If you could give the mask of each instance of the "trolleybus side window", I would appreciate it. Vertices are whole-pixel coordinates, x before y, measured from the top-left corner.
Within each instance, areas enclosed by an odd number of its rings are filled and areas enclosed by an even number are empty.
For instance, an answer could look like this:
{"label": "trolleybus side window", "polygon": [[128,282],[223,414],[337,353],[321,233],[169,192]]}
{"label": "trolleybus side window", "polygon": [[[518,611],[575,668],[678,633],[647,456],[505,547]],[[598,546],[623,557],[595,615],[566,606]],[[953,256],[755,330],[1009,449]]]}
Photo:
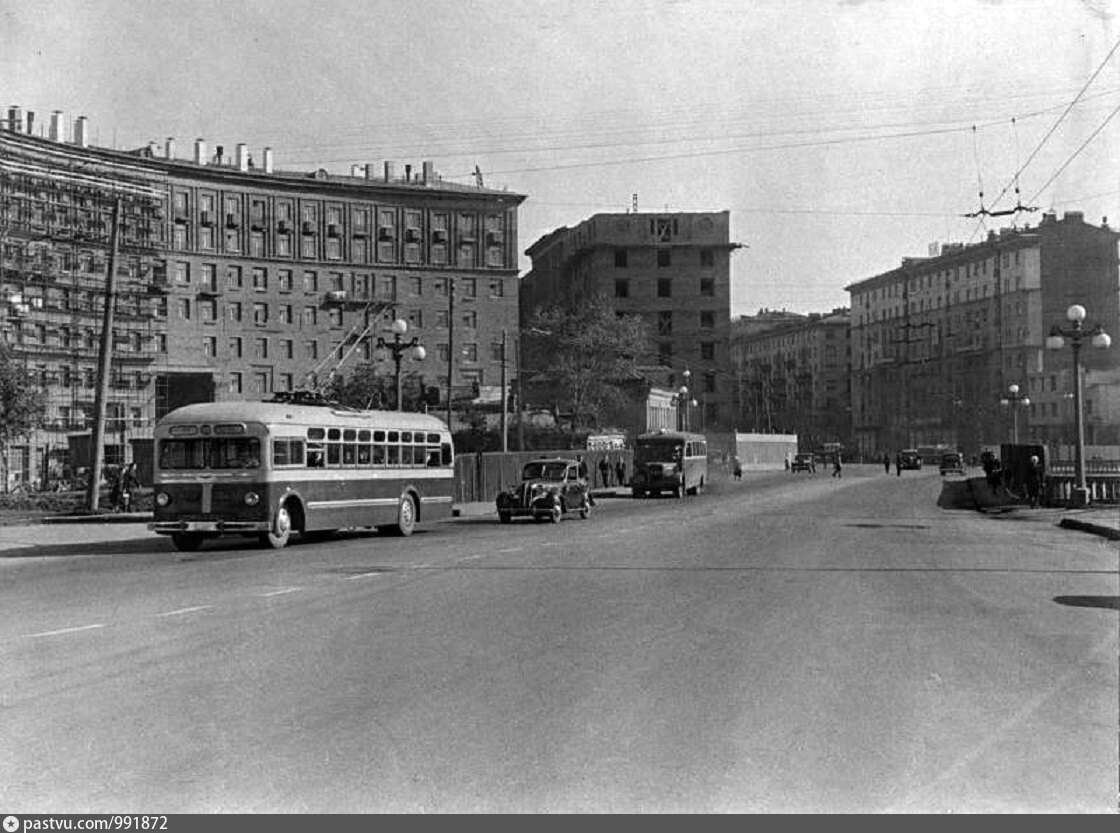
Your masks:
{"label": "trolleybus side window", "polygon": [[356,429],[343,429],[342,462],[345,465],[354,465],[356,461],[357,451],[357,433]]}
{"label": "trolleybus side window", "polygon": [[325,430],[321,428],[308,428],[307,456],[307,466],[313,468],[323,467],[325,464],[325,459],[324,442],[326,434]]}
{"label": "trolleybus side window", "polygon": [[386,464],[392,466],[399,465],[400,459],[399,432],[395,431],[389,431],[387,435],[387,451]]}
{"label": "trolleybus side window", "polygon": [[386,461],[386,432],[383,430],[375,430],[373,437],[374,444],[373,447],[373,458],[372,462],[376,466],[384,465]]}
{"label": "trolleybus side window", "polygon": [[302,466],[304,462],[304,441],[297,439],[278,438],[273,441],[273,465],[277,467],[286,466]]}

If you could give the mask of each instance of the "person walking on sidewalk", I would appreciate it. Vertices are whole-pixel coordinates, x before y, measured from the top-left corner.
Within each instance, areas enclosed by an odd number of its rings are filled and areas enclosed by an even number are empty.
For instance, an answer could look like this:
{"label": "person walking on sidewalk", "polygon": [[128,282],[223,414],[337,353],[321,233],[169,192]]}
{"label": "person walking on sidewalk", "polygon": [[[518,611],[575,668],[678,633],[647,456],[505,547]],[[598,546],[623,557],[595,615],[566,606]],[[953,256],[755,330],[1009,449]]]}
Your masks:
{"label": "person walking on sidewalk", "polygon": [[598,466],[600,475],[601,486],[605,488],[609,486],[611,467],[609,462],[605,456],[599,460]]}
{"label": "person walking on sidewalk", "polygon": [[625,468],[626,470],[625,462],[621,457],[617,462],[615,467],[616,481],[616,485],[620,487],[625,487]]}
{"label": "person walking on sidewalk", "polygon": [[883,461],[885,472],[888,476],[890,472],[891,462],[889,454],[885,452],[883,456]]}
{"label": "person walking on sidewalk", "polygon": [[842,469],[841,456],[839,452],[837,452],[834,457],[834,462],[831,477],[842,477]]}
{"label": "person walking on sidewalk", "polygon": [[1031,455],[1025,479],[1026,492],[1031,508],[1038,508],[1043,478],[1043,474],[1039,458],[1040,457]]}

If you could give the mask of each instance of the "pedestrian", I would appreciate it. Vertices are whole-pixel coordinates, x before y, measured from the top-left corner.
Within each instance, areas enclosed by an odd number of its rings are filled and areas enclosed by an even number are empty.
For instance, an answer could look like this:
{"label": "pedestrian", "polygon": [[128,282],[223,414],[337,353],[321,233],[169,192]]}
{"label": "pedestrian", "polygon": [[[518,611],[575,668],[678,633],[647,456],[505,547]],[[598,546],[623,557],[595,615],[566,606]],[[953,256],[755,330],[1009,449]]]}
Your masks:
{"label": "pedestrian", "polygon": [[1040,461],[1038,456],[1032,455],[1029,460],[1029,464],[1027,469],[1025,486],[1029,502],[1032,508],[1037,508],[1039,501],[1043,478],[1043,474]]}
{"label": "pedestrian", "polygon": [[578,467],[579,476],[584,479],[588,478],[589,474],[587,465],[582,454],[577,454],[576,459]]}
{"label": "pedestrian", "polygon": [[736,456],[732,457],[733,465],[733,469],[734,477],[737,481],[742,479],[742,467],[740,459]]}
{"label": "pedestrian", "polygon": [[889,476],[891,463],[889,453],[884,453],[883,457],[883,461],[885,472]]}
{"label": "pedestrian", "polygon": [[605,455],[600,460],[598,464],[599,472],[600,474],[601,486],[605,488],[609,486],[610,472],[611,469],[610,464]]}
{"label": "pedestrian", "polygon": [[902,457],[901,452],[897,452],[895,457],[896,475],[900,477],[902,468]]}
{"label": "pedestrian", "polygon": [[834,457],[834,461],[832,473],[831,477],[841,477],[842,473],[841,454],[837,451]]}
{"label": "pedestrian", "polygon": [[110,488],[109,505],[110,511],[119,511],[122,498],[122,491],[124,468],[122,467],[109,476],[110,482]]}
{"label": "pedestrian", "polygon": [[615,470],[616,476],[616,485],[620,487],[625,486],[625,461],[620,457],[616,464]]}

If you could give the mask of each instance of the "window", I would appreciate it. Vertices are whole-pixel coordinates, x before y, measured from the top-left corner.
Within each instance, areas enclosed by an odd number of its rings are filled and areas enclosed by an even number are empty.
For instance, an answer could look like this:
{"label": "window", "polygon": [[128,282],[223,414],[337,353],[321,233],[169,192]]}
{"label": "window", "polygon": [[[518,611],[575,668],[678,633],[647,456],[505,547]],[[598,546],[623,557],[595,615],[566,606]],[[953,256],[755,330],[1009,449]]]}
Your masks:
{"label": "window", "polygon": [[341,308],[335,307],[328,310],[328,315],[329,325],[334,328],[339,328],[343,326],[343,312]]}
{"label": "window", "polygon": [[179,285],[190,285],[190,264],[186,262],[175,262],[173,265],[174,282]]}
{"label": "window", "polygon": [[493,342],[490,346],[490,359],[495,362],[499,362],[503,361],[504,355],[503,345],[502,342]]}
{"label": "window", "polygon": [[440,309],[436,311],[436,318],[435,325],[437,328],[448,329],[449,314],[447,309]]}
{"label": "window", "polygon": [[280,305],[279,319],[281,324],[286,325],[291,325],[293,322],[293,307],[289,304]]}
{"label": "window", "polygon": [[345,281],[344,274],[340,272],[330,272],[328,275],[328,291],[344,291],[345,287]]}
{"label": "window", "polygon": [[279,390],[284,391],[293,391],[293,373],[281,373],[279,376]]}
{"label": "window", "polygon": [[396,300],[396,276],[384,276],[379,277],[378,286],[378,294],[380,298],[387,300]]}
{"label": "window", "polygon": [[304,327],[315,327],[317,323],[317,308],[310,306],[304,308],[303,315],[303,323]]}
{"label": "window", "polygon": [[489,294],[491,298],[499,298],[504,296],[504,282],[500,279],[494,279],[489,282]]}
{"label": "window", "polygon": [[714,252],[710,249],[700,249],[700,266],[703,268],[714,268]]}
{"label": "window", "polygon": [[616,279],[614,283],[614,297],[619,298],[629,298],[629,279]]}
{"label": "window", "polygon": [[240,322],[242,319],[242,303],[234,301],[227,304],[227,316],[229,321],[234,322]]}
{"label": "window", "polygon": [[657,266],[661,268],[670,267],[671,265],[671,250],[667,249],[658,249],[657,251],[656,258]]}
{"label": "window", "polygon": [[330,236],[326,240],[325,248],[326,258],[332,260],[337,260],[341,259],[341,240],[337,237]]}
{"label": "window", "polygon": [[464,298],[473,298],[477,297],[477,281],[473,278],[464,278],[462,281],[462,293]]}
{"label": "window", "polygon": [[204,291],[213,292],[217,292],[217,276],[215,264],[202,264],[201,269],[201,286]]}
{"label": "window", "polygon": [[714,297],[714,292],[715,282],[713,278],[700,278],[700,295],[706,297]]}
{"label": "window", "polygon": [[625,249],[614,249],[614,266],[617,268],[627,268],[628,264],[628,251]]}
{"label": "window", "polygon": [[672,324],[673,314],[671,310],[658,311],[657,330],[657,335],[672,335]]}
{"label": "window", "polygon": [[258,326],[262,326],[268,323],[268,303],[253,303],[253,323]]}
{"label": "window", "polygon": [[714,360],[716,356],[715,342],[702,342],[700,346],[700,356],[702,360]]}
{"label": "window", "polygon": [[217,352],[216,337],[209,336],[203,339],[203,354],[208,358],[214,358]]}
{"label": "window", "polygon": [[715,325],[715,313],[709,310],[709,311],[700,311],[700,327],[706,329],[712,329]]}
{"label": "window", "polygon": [[266,291],[268,287],[268,283],[267,270],[263,268],[253,268],[252,273],[252,285],[254,290],[260,292]]}
{"label": "window", "polygon": [[449,354],[448,344],[444,343],[440,343],[436,345],[437,359],[442,363],[447,363]]}
{"label": "window", "polygon": [[294,359],[294,340],[290,339],[285,339],[281,341],[281,357],[285,359]]}
{"label": "window", "polygon": [[292,252],[291,237],[289,234],[278,234],[275,238],[277,256],[284,257],[290,257]]}
{"label": "window", "polygon": [[198,305],[200,319],[204,322],[212,323],[216,321],[217,317],[217,301],[210,299],[205,300],[199,300]]}
{"label": "window", "polygon": [[306,358],[313,359],[318,359],[318,344],[316,340],[309,340],[304,342],[304,354]]}
{"label": "window", "polygon": [[259,337],[254,340],[254,357],[258,359],[268,359],[268,337]]}
{"label": "window", "polygon": [[462,350],[462,354],[464,361],[471,362],[477,362],[478,358],[478,348],[476,343],[464,343]]}
{"label": "window", "polygon": [[703,390],[707,393],[714,393],[716,390],[716,374],[712,371],[705,371],[702,378],[703,382]]}
{"label": "window", "polygon": [[162,333],[156,335],[157,352],[165,354],[168,352],[168,339],[167,335]]}
{"label": "window", "polygon": [[243,285],[242,280],[242,271],[240,266],[232,265],[227,267],[227,288],[232,289],[241,289]]}
{"label": "window", "polygon": [[241,358],[243,355],[242,337],[231,337],[229,340],[229,354],[231,358]]}
{"label": "window", "polygon": [[228,391],[231,393],[238,394],[242,393],[243,384],[242,383],[242,374],[238,372],[231,372],[228,383]]}
{"label": "window", "polygon": [[673,351],[672,342],[663,342],[658,344],[658,354],[659,364],[662,366],[670,366],[672,363]]}
{"label": "window", "polygon": [[463,311],[461,320],[464,327],[471,329],[477,328],[477,311],[473,310]]}
{"label": "window", "polygon": [[179,317],[183,320],[191,320],[191,304],[190,299],[179,299]]}
{"label": "window", "polygon": [[657,281],[657,297],[662,298],[667,298],[672,297],[672,281],[668,278],[659,278]]}
{"label": "window", "polygon": [[318,282],[317,273],[313,271],[305,271],[303,275],[303,285],[305,293],[316,293],[318,290]]}
{"label": "window", "polygon": [[252,231],[250,234],[250,256],[260,258],[265,256],[264,234],[259,231]]}

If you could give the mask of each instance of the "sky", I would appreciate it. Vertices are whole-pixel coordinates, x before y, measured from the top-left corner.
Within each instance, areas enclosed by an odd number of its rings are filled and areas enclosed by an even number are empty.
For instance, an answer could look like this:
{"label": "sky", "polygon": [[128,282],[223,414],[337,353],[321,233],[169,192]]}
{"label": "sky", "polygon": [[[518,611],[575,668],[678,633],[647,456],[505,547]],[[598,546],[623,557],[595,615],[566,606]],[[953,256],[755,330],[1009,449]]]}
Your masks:
{"label": "sky", "polygon": [[[445,179],[470,184],[477,165],[485,185],[527,195],[519,214],[520,250],[559,226],[572,226],[596,213],[638,211],[730,211],[732,235],[732,316],[770,309],[817,313],[849,305],[848,284],[895,268],[903,257],[927,255],[932,243],[977,242],[991,229],[1038,224],[1042,211],[1083,211],[1087,222],[1120,226],[1120,0],[391,0],[50,0],[0,0],[0,105],[34,110],[42,127],[53,109],[89,117],[95,144],[129,149],[175,136],[181,157],[199,137],[214,145],[272,146],[277,168],[347,173],[351,165],[394,160],[398,169],[430,160]],[[963,215],[1018,207],[1039,209],[1001,217]]]}

